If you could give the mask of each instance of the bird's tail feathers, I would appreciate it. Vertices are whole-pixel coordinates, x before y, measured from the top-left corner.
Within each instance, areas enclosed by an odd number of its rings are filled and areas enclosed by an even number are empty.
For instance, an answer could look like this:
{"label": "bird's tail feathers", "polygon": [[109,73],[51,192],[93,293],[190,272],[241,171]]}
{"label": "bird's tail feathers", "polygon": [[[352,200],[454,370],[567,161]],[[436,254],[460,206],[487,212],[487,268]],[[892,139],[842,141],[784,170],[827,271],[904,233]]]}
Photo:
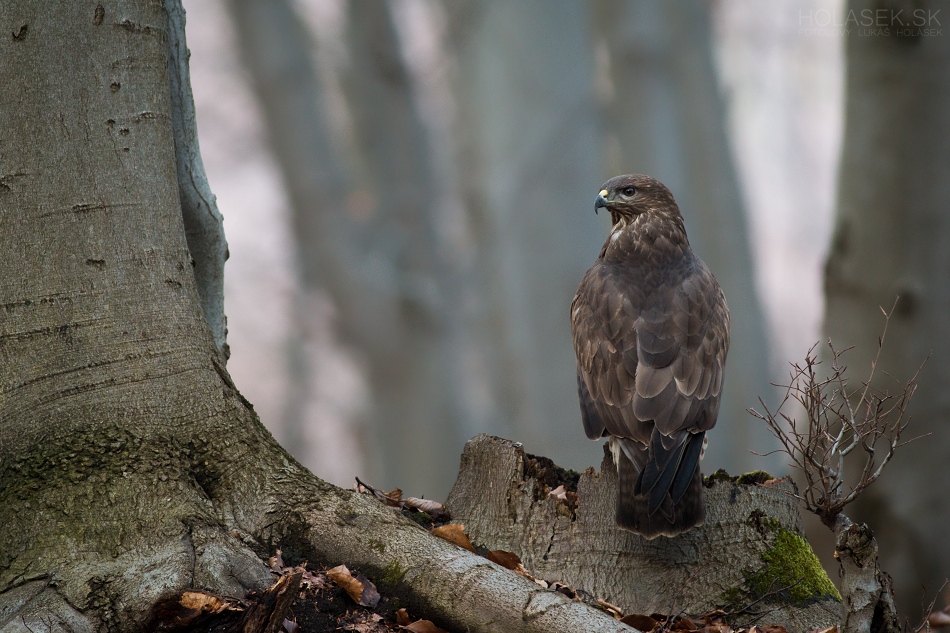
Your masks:
{"label": "bird's tail feathers", "polygon": [[617,522],[619,526],[651,539],[661,535],[669,537],[675,536],[689,529],[703,524],[705,517],[699,461],[703,443],[703,434],[697,434],[679,445],[678,455],[671,455],[665,461],[667,467],[652,480],[653,486],[647,489],[643,484],[644,474],[654,462],[652,452],[653,444],[648,448],[625,438],[613,438],[623,450],[614,450],[613,454],[618,468]]}

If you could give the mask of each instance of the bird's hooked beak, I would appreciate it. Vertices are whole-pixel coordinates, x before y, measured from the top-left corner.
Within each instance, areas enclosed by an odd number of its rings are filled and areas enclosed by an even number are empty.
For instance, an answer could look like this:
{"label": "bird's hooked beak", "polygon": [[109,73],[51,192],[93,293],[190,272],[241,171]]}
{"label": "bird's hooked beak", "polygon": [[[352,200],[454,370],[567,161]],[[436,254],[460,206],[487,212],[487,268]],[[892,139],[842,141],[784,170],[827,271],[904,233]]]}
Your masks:
{"label": "bird's hooked beak", "polygon": [[604,208],[608,206],[608,201],[606,197],[609,193],[608,190],[605,189],[600,191],[596,199],[595,204],[595,214],[598,213],[599,208]]}

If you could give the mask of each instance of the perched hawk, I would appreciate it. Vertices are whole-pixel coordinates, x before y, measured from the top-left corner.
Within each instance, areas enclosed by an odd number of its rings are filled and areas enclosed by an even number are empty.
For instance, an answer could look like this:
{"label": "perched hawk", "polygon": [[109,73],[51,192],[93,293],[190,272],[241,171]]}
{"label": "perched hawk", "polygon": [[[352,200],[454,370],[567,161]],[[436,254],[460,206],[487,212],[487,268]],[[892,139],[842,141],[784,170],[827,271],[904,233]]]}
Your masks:
{"label": "perched hawk", "polygon": [[587,437],[595,440],[607,435],[619,476],[616,523],[645,537],[674,536],[703,523],[705,515],[699,466],[705,443],[705,432],[716,425],[729,340],[729,312],[720,286],[703,261],[691,251],[679,209],[670,191],[659,181],[644,175],[623,175],[607,181],[597,197],[594,209],[607,208],[614,224],[596,262],[585,275],[572,302],[571,319],[582,418]]}

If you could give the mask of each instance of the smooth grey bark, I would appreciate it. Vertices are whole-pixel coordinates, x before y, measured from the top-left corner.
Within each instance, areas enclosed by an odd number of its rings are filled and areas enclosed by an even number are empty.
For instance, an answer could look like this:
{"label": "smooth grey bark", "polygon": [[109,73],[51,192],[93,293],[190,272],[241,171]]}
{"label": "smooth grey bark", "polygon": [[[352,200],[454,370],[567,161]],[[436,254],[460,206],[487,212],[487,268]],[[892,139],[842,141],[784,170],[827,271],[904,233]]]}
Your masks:
{"label": "smooth grey bark", "polygon": [[[902,381],[911,378],[928,355],[910,411],[914,417],[905,437],[930,436],[901,448],[881,479],[857,499],[850,514],[873,529],[881,548],[881,566],[893,576],[900,610],[912,618],[940,590],[950,570],[950,544],[945,535],[950,520],[950,501],[939,483],[950,449],[950,437],[946,432],[950,410],[945,388],[950,380],[950,341],[946,320],[950,304],[950,185],[950,122],[950,40],[945,36],[901,36],[892,24],[889,36],[854,32],[847,39],[846,127],[839,175],[836,225],[825,272],[826,312],[824,330],[839,350],[854,345],[845,358],[850,366],[866,372],[875,356],[885,320],[879,307],[889,309],[900,296],[889,325],[876,375],[878,387],[900,391],[900,387],[890,376]],[[854,1],[847,8],[857,13],[878,8],[876,2]],[[925,18],[940,7],[933,2],[919,4]]]}
{"label": "smooth grey bark", "polygon": [[723,288],[731,313],[731,341],[719,418],[704,457],[704,472],[724,468],[735,473],[759,468],[781,473],[786,466],[778,456],[762,458],[751,453],[767,454],[778,445],[765,426],[747,414],[746,409],[771,394],[769,352],[764,316],[755,286],[747,223],[734,160],[725,129],[725,114],[714,67],[709,7],[686,1],[654,0],[634,3],[617,0],[599,0],[594,4],[596,32],[601,48],[598,84],[603,116],[605,168],[609,174],[644,173],[658,178],[671,189],[683,214],[692,247],[709,266]]}
{"label": "smooth grey bark", "polygon": [[[622,608],[627,613],[665,613],[699,615],[721,608],[731,613],[731,624],[783,625],[795,633],[823,629],[839,623],[841,604],[830,581],[803,539],[800,512],[788,480],[737,484],[724,477],[703,490],[708,514],[704,525],[674,538],[645,539],[617,527],[615,520],[617,485],[616,468],[608,452],[598,473],[588,467],[576,481],[576,500],[569,503],[548,495],[556,483],[558,466],[527,454],[520,444],[481,434],[466,444],[458,478],[446,503],[455,521],[462,523],[475,545],[517,553],[530,573],[545,580],[558,580]],[[749,581],[767,576],[769,582]],[[770,584],[771,596],[761,586]],[[809,589],[795,594],[795,587]],[[810,558],[811,565],[799,565]]]}
{"label": "smooth grey bark", "polygon": [[4,120],[0,171],[0,377],[0,631],[144,631],[155,601],[195,587],[237,597],[273,581],[260,557],[287,543],[312,560],[346,562],[390,583],[383,586],[446,627],[475,631],[629,631],[606,615],[549,591],[433,536],[375,501],[318,480],[278,446],[231,382],[202,311],[180,209],[166,61],[166,13],[161,2],[116,1],[107,7],[67,1],[34,0],[0,5],[0,31],[17,35],[0,37],[0,119]]}
{"label": "smooth grey bark", "polygon": [[[227,342],[227,322],[224,310],[224,266],[228,256],[228,247],[223,230],[223,218],[217,207],[216,199],[210,188],[201,158],[198,139],[195,109],[191,88],[188,61],[190,54],[185,39],[185,13],[180,0],[164,0],[168,21],[167,35],[169,56],[168,60],[172,124],[175,141],[176,163],[179,195],[188,246],[193,260],[195,278],[204,316],[210,327],[216,344],[225,362],[230,354]],[[119,84],[115,84],[115,90],[120,90]]]}
{"label": "smooth grey bark", "polygon": [[0,38],[0,74],[6,89],[0,97],[4,149],[0,164],[0,228],[5,243],[0,252],[0,468],[0,630],[136,629],[155,600],[168,592],[193,585],[216,585],[222,592],[237,593],[270,582],[255,553],[228,533],[210,501],[224,452],[253,454],[229,432],[232,421],[243,419],[245,436],[266,436],[229,384],[197,294],[180,208],[166,66],[167,17],[161,2],[96,5],[63,1],[0,5],[1,30],[22,35]]}

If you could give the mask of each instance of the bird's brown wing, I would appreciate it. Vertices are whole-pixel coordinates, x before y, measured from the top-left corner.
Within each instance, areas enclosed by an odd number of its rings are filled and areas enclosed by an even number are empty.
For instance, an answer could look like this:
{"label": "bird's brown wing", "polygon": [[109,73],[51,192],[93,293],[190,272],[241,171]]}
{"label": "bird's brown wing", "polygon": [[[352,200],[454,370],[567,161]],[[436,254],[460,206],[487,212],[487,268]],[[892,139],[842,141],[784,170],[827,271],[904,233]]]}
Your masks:
{"label": "bird's brown wing", "polygon": [[685,259],[678,267],[655,270],[653,278],[642,278],[636,268],[627,269],[598,262],[583,278],[572,306],[572,325],[582,403],[588,437],[601,428],[601,433],[632,439],[648,450],[649,459],[640,459],[637,493],[649,495],[651,511],[655,511],[670,492],[680,498],[690,483],[701,451],[702,433],[714,426],[718,412],[724,366],[729,340],[729,319],[724,297],[714,277],[697,257]]}
{"label": "bird's brown wing", "polygon": [[578,388],[585,430],[589,438],[595,439],[607,434],[640,439],[643,443],[649,439],[650,429],[633,416],[632,399],[635,389],[635,376],[637,367],[636,336],[634,326],[639,315],[642,298],[626,294],[637,291],[633,288],[625,291],[618,285],[616,277],[602,262],[598,262],[586,274],[573,301],[571,313],[573,339],[577,360]]}

